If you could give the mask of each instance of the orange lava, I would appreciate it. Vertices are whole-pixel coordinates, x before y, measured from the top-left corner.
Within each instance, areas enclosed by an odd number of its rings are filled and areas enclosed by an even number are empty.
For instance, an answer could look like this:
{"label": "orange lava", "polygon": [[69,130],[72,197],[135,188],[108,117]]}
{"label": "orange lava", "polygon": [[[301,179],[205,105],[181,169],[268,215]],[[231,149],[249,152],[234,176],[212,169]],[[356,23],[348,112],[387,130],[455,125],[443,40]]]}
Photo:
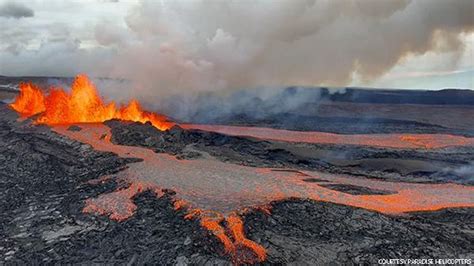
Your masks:
{"label": "orange lava", "polygon": [[236,214],[232,214],[225,218],[220,216],[214,217],[205,216],[201,217],[201,225],[218,238],[223,245],[227,253],[232,255],[234,262],[238,264],[245,263],[251,263],[261,262],[266,259],[266,252],[265,248],[253,241],[252,241],[245,237],[243,222],[241,218]]}
{"label": "orange lava", "polygon": [[136,100],[131,100],[126,106],[117,107],[113,101],[109,103],[105,103],[98,93],[93,83],[84,75],[78,75],[73,82],[71,93],[68,93],[64,90],[60,88],[50,88],[48,95],[44,93],[38,87],[30,83],[24,83],[20,84],[20,94],[10,106],[23,116],[28,117],[36,114],[40,114],[36,122],[42,124],[54,125],[59,124],[86,123],[102,122],[112,119],[119,119],[144,123],[149,122],[158,129],[163,130],[169,129],[175,124],[168,121],[165,116],[150,112],[144,111]]}
{"label": "orange lava", "polygon": [[[231,256],[233,261],[237,264],[263,262],[266,258],[266,249],[257,243],[246,238],[242,219],[234,213],[225,218],[220,213],[209,211],[204,211],[201,209],[193,209],[187,201],[180,199],[176,199],[173,204],[175,210],[186,210],[185,219],[200,219],[200,225],[216,237],[223,245],[225,252]],[[83,212],[107,216],[112,220],[123,221],[131,217],[136,210],[137,206],[133,203],[133,199],[139,194],[147,190],[152,190],[159,199],[163,194],[163,190],[155,187],[151,184],[140,183],[136,182],[127,187],[108,194],[104,194],[96,198],[91,198],[86,200]]]}
{"label": "orange lava", "polygon": [[[123,220],[133,215],[136,208],[132,200],[139,192],[149,189],[161,196],[161,189],[171,189],[177,193],[173,196],[175,208],[186,211],[185,219],[198,219],[202,227],[209,231],[222,243],[225,250],[237,264],[262,262],[266,257],[266,251],[262,246],[246,237],[240,214],[250,209],[260,209],[266,213],[270,213],[269,202],[290,198],[310,199],[347,205],[390,214],[399,214],[415,211],[429,211],[453,207],[474,207],[474,187],[455,184],[431,184],[392,182],[361,178],[344,175],[336,175],[312,171],[301,171],[289,169],[274,169],[249,167],[221,162],[212,158],[189,160],[179,160],[167,154],[156,153],[149,149],[138,147],[116,145],[110,142],[110,138],[100,138],[105,134],[110,135],[110,129],[102,124],[81,125],[82,131],[69,131],[66,126],[54,126],[54,130],[73,139],[92,145],[97,150],[114,152],[123,157],[143,158],[142,162],[128,164],[129,168],[116,174],[115,178],[131,183],[130,187],[87,200],[84,211],[106,215],[113,219]],[[322,179],[326,180],[325,184],[345,184],[392,192],[387,195],[352,195],[327,188],[312,182],[305,182],[309,178]]]}
{"label": "orange lava", "polygon": [[295,131],[267,128],[235,126],[213,125],[182,124],[181,127],[188,129],[196,129],[236,136],[242,136],[279,141],[308,143],[325,144],[358,145],[364,146],[398,148],[400,149],[409,148],[421,148],[425,149],[442,148],[453,146],[474,146],[474,138],[445,134],[361,134],[347,135],[322,132],[300,131]]}
{"label": "orange lava", "polygon": [[[410,143],[419,147],[423,147],[427,149],[430,149],[439,147],[439,145],[436,145],[437,143],[433,141],[424,135],[419,136],[415,135],[402,135],[399,140]],[[456,138],[456,136],[446,135],[446,137]],[[456,146],[461,146],[465,144],[461,142],[458,143],[460,144]],[[455,139],[454,142],[456,141]]]}
{"label": "orange lava", "polygon": [[45,98],[43,94],[40,89],[36,85],[29,83],[20,83],[20,93],[15,100],[10,106],[15,110],[25,116],[31,116],[45,111],[46,107],[45,106]]}
{"label": "orange lava", "polygon": [[188,204],[186,201],[179,199],[173,202],[174,208],[176,210],[180,210],[185,208],[189,205]]}
{"label": "orange lava", "polygon": [[[113,220],[122,221],[127,219],[134,214],[137,207],[132,200],[136,195],[144,191],[144,186],[139,183],[133,183],[127,188],[119,190],[114,193],[108,194],[104,194],[96,198],[91,198],[86,200],[86,204],[82,212],[89,213],[93,213],[108,216]],[[126,199],[125,201],[121,199]],[[116,199],[120,198],[120,200]]]}
{"label": "orange lava", "polygon": [[235,214],[231,214],[226,218],[227,226],[230,230],[232,234],[236,248],[243,251],[235,251],[236,257],[241,260],[237,262],[252,262],[254,258],[248,258],[246,252],[245,254],[245,249],[249,249],[252,253],[256,255],[258,261],[264,261],[266,258],[266,250],[260,245],[253,241],[252,241],[245,237],[244,230],[243,222],[241,218]]}
{"label": "orange lava", "polygon": [[[224,163],[211,158],[192,160],[179,160],[167,154],[157,154],[145,148],[115,145],[110,142],[111,131],[103,125],[85,124],[79,132],[68,131],[64,126],[53,127],[57,132],[90,145],[99,150],[114,152],[123,157],[142,158],[143,162],[129,164],[129,168],[116,174],[130,186],[116,191],[86,200],[83,212],[104,215],[118,221],[123,221],[134,215],[137,207],[132,200],[140,193],[151,189],[159,198],[164,195],[163,188],[176,191],[173,203],[175,210],[186,210],[185,219],[199,219],[201,226],[213,234],[221,243],[236,264],[251,264],[264,261],[267,256],[265,248],[245,236],[244,224],[239,214],[250,208],[256,208],[270,215],[270,202],[290,198],[306,198],[363,208],[389,214],[397,214],[413,211],[425,211],[451,207],[474,207],[474,188],[455,184],[444,184],[438,185],[397,183],[334,175],[308,171],[282,170],[249,167]],[[47,95],[36,86],[27,82],[20,85],[21,90],[11,107],[25,117],[38,114],[37,123],[52,125],[101,122],[112,119],[151,123],[160,130],[165,130],[175,125],[161,115],[144,111],[136,100],[118,108],[114,102],[106,103],[100,98],[95,87],[86,76],[80,75],[73,81],[71,94],[59,88],[51,88]],[[439,134],[396,134],[346,135],[318,132],[302,132],[264,128],[204,125],[187,125],[183,127],[217,132],[230,135],[246,136],[279,141],[358,145],[399,148],[441,148],[451,146],[474,146],[474,138]],[[307,178],[323,179],[330,183],[355,185],[380,190],[393,191],[391,195],[352,195],[333,190],[303,180]],[[99,183],[105,179],[91,181]]]}

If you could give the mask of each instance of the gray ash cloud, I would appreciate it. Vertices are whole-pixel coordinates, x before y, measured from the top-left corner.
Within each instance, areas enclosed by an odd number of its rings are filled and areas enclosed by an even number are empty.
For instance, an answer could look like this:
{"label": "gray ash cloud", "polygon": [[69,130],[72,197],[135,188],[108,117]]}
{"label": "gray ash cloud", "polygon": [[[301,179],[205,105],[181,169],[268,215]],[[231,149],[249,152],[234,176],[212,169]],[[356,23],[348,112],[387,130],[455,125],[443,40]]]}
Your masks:
{"label": "gray ash cloud", "polygon": [[0,17],[15,18],[17,19],[22,18],[33,17],[34,13],[33,9],[29,8],[30,7],[24,5],[21,3],[12,2],[8,2],[1,5],[0,6]]}

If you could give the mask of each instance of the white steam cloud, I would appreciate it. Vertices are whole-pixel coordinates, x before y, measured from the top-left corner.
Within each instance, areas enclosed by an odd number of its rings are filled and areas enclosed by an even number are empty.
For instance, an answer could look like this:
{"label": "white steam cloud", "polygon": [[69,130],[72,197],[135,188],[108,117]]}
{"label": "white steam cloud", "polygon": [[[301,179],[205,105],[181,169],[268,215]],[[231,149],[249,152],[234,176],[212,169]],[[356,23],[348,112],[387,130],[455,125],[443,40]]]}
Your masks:
{"label": "white steam cloud", "polygon": [[126,22],[136,39],[132,41],[117,29],[97,27],[96,36],[104,36],[98,40],[107,45],[114,43],[119,49],[111,74],[137,81],[146,96],[153,96],[156,88],[162,91],[217,90],[248,87],[321,84],[344,85],[350,82],[353,75],[368,80],[378,77],[390,69],[408,54],[422,54],[428,51],[453,52],[463,53],[463,44],[459,40],[459,34],[473,30],[473,2],[469,0],[451,1],[436,0],[400,1],[379,1],[375,0],[355,1],[296,0],[292,1],[180,1],[160,3],[156,1],[143,1],[127,15]]}
{"label": "white steam cloud", "polygon": [[[85,72],[93,75],[127,79],[133,83],[133,96],[151,102],[167,93],[197,91],[227,91],[233,89],[295,85],[314,85],[345,86],[355,77],[363,81],[375,79],[388,71],[408,55],[450,52],[461,56],[464,48],[460,37],[474,30],[473,0],[394,0],[390,1],[368,0],[343,0],[339,1],[319,0],[265,1],[215,1],[209,0],[187,1],[159,1],[151,0],[139,2],[129,9],[122,24],[103,21],[92,26],[92,38],[96,45],[87,47],[70,32],[65,44],[42,44],[39,51],[19,51],[15,49],[16,54],[0,55],[3,74],[18,73],[29,68],[29,73],[38,74],[45,70],[49,75],[56,73],[73,75],[78,72]],[[111,8],[120,3],[105,3]],[[17,47],[4,46],[12,50]]]}

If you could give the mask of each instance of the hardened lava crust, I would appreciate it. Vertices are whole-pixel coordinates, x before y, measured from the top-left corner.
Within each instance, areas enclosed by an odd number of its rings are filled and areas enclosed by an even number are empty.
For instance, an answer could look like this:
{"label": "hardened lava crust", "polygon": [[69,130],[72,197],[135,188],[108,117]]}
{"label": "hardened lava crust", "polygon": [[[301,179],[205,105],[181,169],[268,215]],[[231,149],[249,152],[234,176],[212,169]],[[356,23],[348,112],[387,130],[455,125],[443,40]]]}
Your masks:
{"label": "hardened lava crust", "polygon": [[[122,171],[140,159],[118,157],[115,153],[95,151],[91,146],[68,138],[50,130],[47,126],[32,125],[30,120],[18,120],[18,116],[5,105],[0,105],[0,210],[2,214],[0,222],[0,261],[7,264],[36,263],[93,263],[142,264],[147,263],[224,265],[236,262],[225,250],[221,242],[194,219],[186,219],[186,210],[176,210],[174,191],[166,189],[160,198],[151,191],[140,192],[132,199],[137,208],[133,215],[124,221],[116,221],[107,217],[81,212],[87,199],[128,187],[127,183],[117,177]],[[268,203],[265,210],[254,208],[241,213],[246,237],[264,248],[267,252],[264,264],[281,264],[290,263],[313,264],[334,262],[347,263],[373,263],[382,258],[422,257],[439,258],[473,258],[474,245],[474,210],[470,208],[456,208],[392,215],[334,203],[301,199],[286,199]],[[252,138],[226,136],[221,134],[175,128],[163,132],[155,130],[148,125],[111,121],[106,123],[111,129],[113,142],[144,147],[160,153],[164,152],[185,160],[197,159],[205,152],[224,162],[279,169],[286,172],[288,167],[301,171],[310,169],[331,172],[377,173],[367,163],[336,170],[338,165],[315,158],[305,157],[303,151],[296,152],[284,143],[260,140]],[[413,160],[443,160],[453,165],[473,158],[469,147],[449,148],[429,151],[364,148],[358,153],[353,146],[352,151],[359,161],[376,154],[383,154],[387,157],[406,158]],[[354,194],[378,195],[390,192],[352,186],[328,186],[328,188]],[[469,179],[430,179],[429,175],[412,176],[408,182],[454,182],[469,185]],[[407,166],[401,163],[399,167],[387,173],[382,179],[399,181]],[[312,145],[312,149],[319,147],[327,153],[348,146]],[[325,184],[327,180],[302,177],[303,182]],[[80,131],[82,126],[78,125],[68,130]]]}

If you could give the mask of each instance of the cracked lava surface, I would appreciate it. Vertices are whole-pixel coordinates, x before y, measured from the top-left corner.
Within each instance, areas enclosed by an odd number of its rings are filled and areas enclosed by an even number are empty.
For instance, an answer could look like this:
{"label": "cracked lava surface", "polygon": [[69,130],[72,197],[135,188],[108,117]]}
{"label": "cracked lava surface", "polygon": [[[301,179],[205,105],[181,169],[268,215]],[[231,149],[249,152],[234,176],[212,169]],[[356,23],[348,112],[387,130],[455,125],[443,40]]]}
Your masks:
{"label": "cracked lava surface", "polygon": [[[250,208],[264,208],[272,201],[293,197],[298,198],[307,198],[364,208],[388,214],[399,214],[412,211],[428,211],[451,207],[474,207],[474,187],[452,184],[425,184],[389,182],[309,171],[285,171],[266,168],[255,168],[221,162],[210,156],[204,154],[204,159],[186,160],[177,160],[174,156],[156,153],[149,149],[138,147],[116,145],[110,142],[111,133],[109,128],[102,124],[81,124],[82,131],[69,131],[66,126],[54,126],[53,130],[74,139],[91,145],[97,150],[114,152],[122,157],[136,157],[144,161],[128,164],[129,168],[118,173],[116,177],[131,185],[125,188],[87,200],[84,212],[106,215],[113,219],[120,221],[132,216],[136,208],[132,198],[142,191],[151,190],[159,197],[163,194],[162,189],[170,189],[176,192],[175,198],[175,209],[184,208],[187,212],[186,218],[199,219],[201,225],[218,238],[236,263],[251,263],[265,260],[266,252],[263,247],[245,237],[243,222],[238,214]],[[386,195],[352,195],[325,188],[313,182],[304,182],[307,178],[323,179],[331,183],[354,185],[393,192]],[[402,148],[413,142],[405,142],[397,136],[385,136],[390,145],[398,141]]]}

